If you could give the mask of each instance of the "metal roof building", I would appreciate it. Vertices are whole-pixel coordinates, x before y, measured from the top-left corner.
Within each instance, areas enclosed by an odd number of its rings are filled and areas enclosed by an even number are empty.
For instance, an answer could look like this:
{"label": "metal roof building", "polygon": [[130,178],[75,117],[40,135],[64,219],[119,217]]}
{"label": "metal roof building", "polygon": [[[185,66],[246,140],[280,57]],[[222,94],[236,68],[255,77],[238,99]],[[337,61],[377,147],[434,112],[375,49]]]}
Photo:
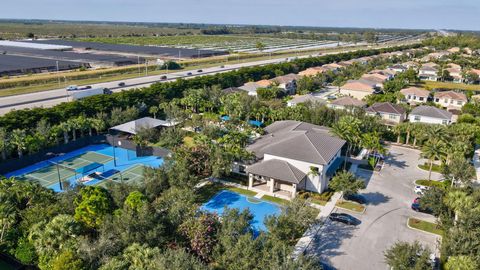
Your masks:
{"label": "metal roof building", "polygon": [[93,42],[86,42],[67,40],[33,40],[28,42],[43,44],[50,44],[70,46],[76,48],[88,49],[102,51],[106,51],[126,53],[139,55],[140,54],[174,58],[199,58],[222,55],[226,55],[229,53],[224,51],[206,50],[179,48],[168,47],[152,46],[129,45],[121,44],[112,44]]}
{"label": "metal roof building", "polygon": [[0,40],[0,46],[8,46],[22,48],[27,48],[41,50],[50,50],[59,51],[72,50],[73,48],[72,46],[62,45],[45,44],[37,43],[24,42],[16,41]]}

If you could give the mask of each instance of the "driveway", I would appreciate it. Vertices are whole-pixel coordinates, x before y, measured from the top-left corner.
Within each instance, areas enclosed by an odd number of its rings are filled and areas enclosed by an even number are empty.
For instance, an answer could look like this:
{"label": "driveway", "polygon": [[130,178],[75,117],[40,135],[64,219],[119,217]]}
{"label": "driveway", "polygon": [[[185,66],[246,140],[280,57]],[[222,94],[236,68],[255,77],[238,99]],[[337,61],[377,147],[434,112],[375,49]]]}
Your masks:
{"label": "driveway", "polygon": [[[436,249],[438,237],[410,229],[406,226],[408,217],[412,216],[433,221],[433,216],[417,213],[410,209],[411,203],[416,196],[413,191],[413,182],[417,179],[428,178],[428,172],[418,169],[417,165],[422,161],[418,159],[420,151],[392,146],[382,171],[375,173],[363,170],[358,170],[357,175],[365,179],[367,184],[366,189],[361,192],[368,200],[367,209],[364,214],[351,214],[361,220],[361,224],[355,227],[328,221],[316,236],[314,242],[309,250],[308,254],[318,257],[325,263],[336,269],[346,270],[353,269],[363,270],[380,269],[389,269],[384,260],[383,252],[397,241],[406,241],[411,242],[418,240],[423,244],[429,246],[432,251]],[[440,179],[442,175],[434,174],[432,178]],[[348,212],[337,209],[336,212]]]}

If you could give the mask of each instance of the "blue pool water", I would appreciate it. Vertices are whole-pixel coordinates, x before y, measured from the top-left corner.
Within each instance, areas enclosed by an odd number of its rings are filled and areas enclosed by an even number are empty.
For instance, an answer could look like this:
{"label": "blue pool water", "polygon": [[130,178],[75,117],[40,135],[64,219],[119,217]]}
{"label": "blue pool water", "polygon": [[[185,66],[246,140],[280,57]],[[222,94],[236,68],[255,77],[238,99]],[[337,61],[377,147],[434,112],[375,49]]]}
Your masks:
{"label": "blue pool water", "polygon": [[240,209],[238,210],[242,211],[245,209],[249,209],[250,213],[252,213],[254,217],[253,220],[252,227],[255,232],[265,231],[267,230],[264,224],[265,218],[270,215],[279,215],[281,211],[281,207],[277,204],[258,199],[251,197],[246,196],[235,192],[227,190],[223,190],[217,194],[201,207],[201,209],[210,212],[215,212],[220,215],[224,212],[224,207]]}
{"label": "blue pool water", "polygon": [[[117,147],[115,148],[116,166],[113,159],[110,161],[104,164],[104,171],[115,170],[124,171],[138,164],[151,167],[158,168],[164,163],[162,157],[152,156],[137,157],[136,153],[137,152]],[[106,144],[99,144],[95,145],[92,145],[78,149],[60,156],[49,159],[18,170],[7,173],[5,176],[8,177],[20,176],[40,169],[52,165],[48,161],[58,162],[81,155],[87,152],[94,152],[113,157],[113,146]],[[57,191],[61,191],[58,182],[47,187]],[[74,177],[68,180],[73,187],[76,183]],[[99,181],[92,181],[85,184],[90,185],[97,184]]]}

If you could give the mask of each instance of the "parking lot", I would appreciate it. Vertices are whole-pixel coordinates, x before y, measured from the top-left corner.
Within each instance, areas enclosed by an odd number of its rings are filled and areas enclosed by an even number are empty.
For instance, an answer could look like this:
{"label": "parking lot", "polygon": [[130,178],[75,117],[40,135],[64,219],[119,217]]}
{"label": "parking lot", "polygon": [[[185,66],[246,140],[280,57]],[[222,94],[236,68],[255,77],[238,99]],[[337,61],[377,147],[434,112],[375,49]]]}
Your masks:
{"label": "parking lot", "polygon": [[[434,221],[433,217],[429,215],[415,212],[409,208],[411,203],[416,196],[413,191],[415,179],[424,179],[428,178],[428,172],[418,169],[417,165],[421,162],[419,158],[420,151],[393,146],[389,150],[389,154],[386,160],[385,165],[381,172],[373,172],[362,170],[357,170],[357,175],[365,179],[367,186],[361,193],[365,196],[368,202],[366,211],[362,214],[351,214],[360,220],[361,224],[357,226],[349,226],[337,222],[327,221],[316,237],[308,252],[309,254],[319,258],[334,269],[356,269],[360,270],[383,269],[389,269],[384,260],[384,251],[398,241],[406,241],[411,242],[418,240],[423,244],[429,246],[432,251],[436,250],[437,242],[437,237],[429,234],[410,229],[406,226],[408,218],[413,216],[430,221]],[[441,175],[432,173],[432,179],[440,179]],[[338,209],[335,212],[349,212]]]}

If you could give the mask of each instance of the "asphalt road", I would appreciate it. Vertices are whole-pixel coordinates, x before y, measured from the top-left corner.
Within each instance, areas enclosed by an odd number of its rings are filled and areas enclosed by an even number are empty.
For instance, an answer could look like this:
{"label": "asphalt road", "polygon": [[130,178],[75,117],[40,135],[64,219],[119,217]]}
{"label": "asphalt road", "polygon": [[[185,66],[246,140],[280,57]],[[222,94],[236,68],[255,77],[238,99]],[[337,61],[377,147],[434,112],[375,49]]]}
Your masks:
{"label": "asphalt road", "polygon": [[[287,58],[277,58],[273,59],[236,64],[231,64],[225,63],[224,67],[219,66],[207,68],[203,68],[201,73],[195,70],[187,71],[179,71],[166,74],[167,78],[166,80],[159,80],[162,75],[148,76],[109,82],[96,84],[91,84],[92,88],[109,88],[114,92],[118,92],[135,88],[143,87],[147,87],[154,83],[173,81],[179,78],[184,78],[186,79],[226,72],[245,67],[259,66],[269,64],[285,62]],[[39,92],[12,96],[4,97],[0,97],[0,116],[14,109],[21,109],[39,107],[50,107],[60,103],[69,101],[68,93],[65,88]],[[125,83],[125,87],[119,87],[120,81]],[[297,58],[304,58],[310,56],[300,56]],[[192,75],[187,74],[192,72]]]}
{"label": "asphalt road", "polygon": [[[408,217],[415,217],[434,222],[434,216],[416,212],[410,209],[411,203],[416,196],[413,191],[415,179],[423,179],[428,176],[428,172],[418,169],[419,159],[419,151],[397,147],[391,147],[390,156],[381,172],[375,173],[363,170],[358,170],[357,175],[367,180],[367,188],[361,192],[368,200],[366,212],[362,214],[356,214],[338,209],[337,212],[347,212],[360,220],[361,224],[357,226],[349,226],[337,222],[327,221],[316,237],[313,244],[308,253],[320,258],[323,262],[335,269],[344,270],[354,269],[363,270],[389,269],[384,260],[384,251],[397,241],[403,241],[412,242],[416,240],[429,247],[433,252],[437,248],[437,236],[410,229],[406,226]],[[439,179],[441,175],[435,174],[433,178]]]}

